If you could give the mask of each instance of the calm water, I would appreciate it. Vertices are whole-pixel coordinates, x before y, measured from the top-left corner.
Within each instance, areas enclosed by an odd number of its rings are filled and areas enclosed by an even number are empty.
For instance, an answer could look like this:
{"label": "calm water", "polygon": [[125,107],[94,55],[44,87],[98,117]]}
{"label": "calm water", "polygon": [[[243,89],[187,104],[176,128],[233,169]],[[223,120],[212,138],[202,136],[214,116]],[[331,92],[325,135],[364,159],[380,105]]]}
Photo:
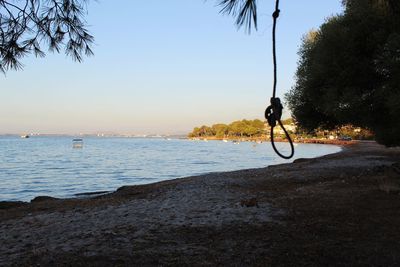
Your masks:
{"label": "calm water", "polygon": [[[246,142],[235,144],[231,142],[213,141],[206,142],[202,141],[151,139],[119,138],[85,138],[83,149],[72,149],[72,137],[34,137],[27,139],[22,139],[18,137],[0,137],[0,200],[22,200],[27,201],[39,195],[47,195],[57,197],[70,197],[77,193],[114,190],[123,185],[143,184],[204,173],[263,167],[273,164],[285,162],[276,156],[268,143],[258,144]],[[339,147],[328,145],[300,144],[296,146],[296,158],[303,157],[314,157],[340,151]],[[288,144],[277,144],[283,148],[283,152],[288,151]]]}

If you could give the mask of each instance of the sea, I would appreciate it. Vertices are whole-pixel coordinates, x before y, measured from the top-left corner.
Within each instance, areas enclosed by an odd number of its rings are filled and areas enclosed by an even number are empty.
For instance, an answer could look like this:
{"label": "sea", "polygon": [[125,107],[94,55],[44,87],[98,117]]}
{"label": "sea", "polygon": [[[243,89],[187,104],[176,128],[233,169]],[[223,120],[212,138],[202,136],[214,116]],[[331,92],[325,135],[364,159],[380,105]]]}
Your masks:
{"label": "sea", "polygon": [[[339,146],[315,144],[295,144],[295,157],[288,161],[278,157],[273,151],[270,142],[261,143],[247,142],[234,143],[230,141],[195,141],[184,139],[148,138],[84,137],[82,148],[73,148],[73,137],[41,137],[21,138],[17,136],[0,136],[0,201],[29,201],[38,196],[49,196],[63,198],[70,198],[87,192],[112,191],[124,185],[137,185],[214,172],[220,172],[254,168],[260,168],[275,164],[290,162],[297,158],[311,158],[341,151]],[[277,143],[278,147],[282,153],[289,154],[290,148],[288,143]]]}

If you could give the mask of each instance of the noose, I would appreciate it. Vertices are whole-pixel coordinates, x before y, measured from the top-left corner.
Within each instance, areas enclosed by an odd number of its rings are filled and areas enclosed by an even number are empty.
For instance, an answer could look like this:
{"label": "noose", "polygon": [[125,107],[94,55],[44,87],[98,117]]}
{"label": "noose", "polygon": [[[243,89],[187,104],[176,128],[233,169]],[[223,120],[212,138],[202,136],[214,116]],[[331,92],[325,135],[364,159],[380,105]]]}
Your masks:
{"label": "noose", "polygon": [[[272,16],[273,18],[273,28],[272,32],[273,52],[274,77],[273,88],[273,95],[270,100],[270,106],[268,106],[265,112],[265,117],[270,125],[271,129],[270,137],[272,146],[277,155],[285,159],[289,159],[293,157],[294,153],[294,148],[293,143],[290,136],[281,121],[283,107],[279,98],[276,97],[277,79],[277,67],[276,44],[276,26],[280,11],[279,8],[279,0],[276,0],[275,10]],[[283,130],[289,142],[291,148],[291,152],[289,156],[284,155],[279,152],[275,145],[273,128],[277,126],[277,122]]]}

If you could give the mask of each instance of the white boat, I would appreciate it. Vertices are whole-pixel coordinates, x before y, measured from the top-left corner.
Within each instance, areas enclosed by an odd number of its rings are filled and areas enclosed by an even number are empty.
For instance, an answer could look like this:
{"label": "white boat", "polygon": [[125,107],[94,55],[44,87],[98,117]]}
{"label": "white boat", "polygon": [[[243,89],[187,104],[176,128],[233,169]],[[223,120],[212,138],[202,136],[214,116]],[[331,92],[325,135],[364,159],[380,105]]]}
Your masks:
{"label": "white boat", "polygon": [[73,148],[83,148],[83,139],[79,138],[74,139],[72,140],[73,146]]}

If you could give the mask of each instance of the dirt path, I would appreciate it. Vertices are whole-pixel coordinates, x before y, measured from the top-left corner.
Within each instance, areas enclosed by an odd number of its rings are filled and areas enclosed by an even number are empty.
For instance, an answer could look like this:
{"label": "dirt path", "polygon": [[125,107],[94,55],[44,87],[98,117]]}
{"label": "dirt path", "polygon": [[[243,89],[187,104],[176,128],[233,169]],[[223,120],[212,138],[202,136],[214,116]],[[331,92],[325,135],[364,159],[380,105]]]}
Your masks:
{"label": "dirt path", "polygon": [[361,143],[353,146],[342,152],[315,159],[299,160],[292,164],[277,165],[266,168],[205,175],[141,186],[124,187],[112,194],[85,200],[69,200],[39,199],[30,204],[18,203],[0,203],[0,265],[31,266],[101,266],[164,265],[297,266],[327,266],[331,265],[400,266],[400,149],[385,149],[373,143]]}

